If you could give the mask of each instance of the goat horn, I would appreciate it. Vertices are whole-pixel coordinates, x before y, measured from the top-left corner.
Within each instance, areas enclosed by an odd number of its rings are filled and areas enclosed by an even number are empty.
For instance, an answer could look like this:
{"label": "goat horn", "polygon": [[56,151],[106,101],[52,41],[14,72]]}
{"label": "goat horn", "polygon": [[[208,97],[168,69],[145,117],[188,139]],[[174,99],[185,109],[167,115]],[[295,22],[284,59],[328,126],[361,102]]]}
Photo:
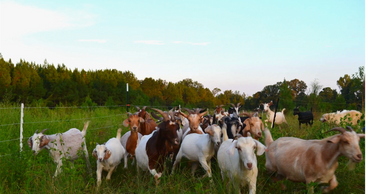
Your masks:
{"label": "goat horn", "polygon": [[38,128],[35,132],[35,135],[38,131]]}
{"label": "goat horn", "polygon": [[174,110],[176,107],[172,108],[168,113],[169,114],[172,121],[173,121],[177,120],[175,119]]}
{"label": "goat horn", "polygon": [[185,110],[190,114],[195,114],[195,112],[187,108],[184,108],[184,110]]}
{"label": "goat horn", "polygon": [[164,121],[166,121],[170,120],[167,113],[164,112],[158,109],[154,108],[151,108],[156,111],[162,115]]}
{"label": "goat horn", "polygon": [[158,122],[162,121],[163,117],[161,117],[157,116],[155,112],[151,112],[151,114],[157,121],[158,119]]}
{"label": "goat horn", "polygon": [[237,107],[239,107],[241,103],[239,102],[237,105]]}
{"label": "goat horn", "polygon": [[346,126],[346,128],[352,132],[354,131],[350,126]]}
{"label": "goat horn", "polygon": [[135,106],[138,111],[140,111],[140,108],[137,106]]}
{"label": "goat horn", "polygon": [[132,115],[130,112],[127,112],[128,117]]}
{"label": "goat horn", "polygon": [[44,129],[39,133],[43,133],[42,134],[47,130],[49,129]]}
{"label": "goat horn", "polygon": [[234,107],[235,109],[235,105],[233,103],[229,103]]}
{"label": "goat horn", "polygon": [[180,110],[179,109],[179,114],[180,114],[185,117],[187,118],[189,116],[187,115],[183,112]]}
{"label": "goat horn", "polygon": [[148,106],[143,106],[142,110],[145,110],[147,107]]}
{"label": "goat horn", "polygon": [[327,133],[331,131],[338,131],[342,133],[342,134],[346,132],[347,131],[343,128],[339,127],[336,127],[326,132]]}
{"label": "goat horn", "polygon": [[205,112],[199,114],[200,118],[201,117],[207,113],[207,109]]}

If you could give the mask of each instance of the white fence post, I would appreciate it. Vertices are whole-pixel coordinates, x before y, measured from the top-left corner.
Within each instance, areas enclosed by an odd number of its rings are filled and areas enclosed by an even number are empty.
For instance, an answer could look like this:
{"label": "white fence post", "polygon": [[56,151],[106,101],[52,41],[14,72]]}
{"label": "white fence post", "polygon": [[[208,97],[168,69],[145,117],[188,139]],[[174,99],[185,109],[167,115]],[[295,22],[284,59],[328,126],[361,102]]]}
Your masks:
{"label": "white fence post", "polygon": [[20,152],[22,152],[23,144],[23,113],[24,105],[25,104],[21,103],[21,114],[20,129]]}

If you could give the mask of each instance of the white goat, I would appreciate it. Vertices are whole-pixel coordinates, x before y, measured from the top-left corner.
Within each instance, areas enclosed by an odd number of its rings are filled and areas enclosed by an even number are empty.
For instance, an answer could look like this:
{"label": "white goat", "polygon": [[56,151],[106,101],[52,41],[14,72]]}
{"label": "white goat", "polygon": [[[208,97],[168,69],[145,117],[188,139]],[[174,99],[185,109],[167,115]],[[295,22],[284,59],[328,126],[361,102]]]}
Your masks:
{"label": "white goat", "polygon": [[[211,177],[211,164],[210,160],[214,155],[218,146],[220,145],[221,141],[221,129],[218,125],[214,124],[208,126],[205,130],[206,134],[192,134],[186,137],[182,143],[178,153],[172,169],[172,173],[177,165],[180,161],[182,157],[184,157],[191,161],[199,162],[207,173],[208,177]],[[193,163],[192,168],[192,173],[194,173],[197,167],[197,163]]]}
{"label": "white goat", "polygon": [[100,186],[101,182],[101,176],[102,170],[109,171],[107,177],[105,179],[110,180],[113,170],[118,166],[125,155],[125,150],[120,141],[121,132],[121,128],[119,128],[117,132],[117,134],[116,138],[112,138],[102,145],[100,145],[97,143],[96,147],[93,151],[93,155],[97,160],[97,172],[96,170],[97,178],[97,188]]}
{"label": "white goat", "polygon": [[[271,127],[272,125],[275,112],[270,109],[270,106],[274,104],[273,103],[272,101],[269,103],[264,103],[263,106],[264,106],[263,111],[267,113],[267,118],[264,122],[266,123],[269,122]],[[281,129],[280,125],[284,123],[288,124],[285,118],[284,111],[287,109],[283,108],[281,112],[276,112],[276,116],[274,124],[279,125],[279,129]]]}
{"label": "white goat", "polygon": [[90,165],[88,153],[85,141],[85,137],[87,128],[89,124],[89,121],[84,124],[83,132],[75,128],[72,128],[65,132],[51,135],[47,135],[43,134],[47,129],[43,129],[41,132],[37,133],[38,131],[37,129],[34,134],[28,139],[28,143],[29,147],[33,150],[34,154],[36,155],[44,148],[48,149],[52,158],[56,164],[57,162],[57,167],[55,172],[54,177],[61,173],[62,159],[65,158],[73,161],[79,157],[78,152],[80,149],[84,153],[85,161],[86,159],[87,168],[90,169]]}
{"label": "white goat", "polygon": [[[267,129],[264,130],[265,136],[265,143],[267,147],[266,156],[266,169],[270,172],[277,172],[279,178],[286,178],[293,181],[300,182],[304,182],[308,184],[312,182],[321,183],[329,183],[329,186],[324,187],[322,191],[324,192],[328,192],[334,189],[338,184],[334,173],[338,166],[338,158],[342,155],[350,159],[350,167],[354,167],[354,162],[359,163],[362,159],[362,154],[359,145],[360,138],[364,138],[366,134],[356,134],[351,127],[347,127],[350,131],[338,127],[330,130],[331,131],[338,131],[342,133],[320,140],[307,140],[291,137],[283,137],[279,138],[275,141],[273,141],[270,131]],[[313,187],[310,187],[310,192],[313,192]]]}
{"label": "white goat", "polygon": [[[257,165],[257,160],[256,156],[264,153],[266,147],[261,143],[251,137],[241,137],[236,140],[228,139],[224,137],[224,141],[221,145],[218,151],[217,156],[218,163],[221,170],[222,179],[224,179],[225,173],[231,180],[235,188],[237,188],[240,192],[239,186],[241,185],[235,183],[239,183],[243,186],[248,185],[250,194],[256,193],[256,185],[258,172]],[[255,151],[256,149],[256,154],[255,156]]]}

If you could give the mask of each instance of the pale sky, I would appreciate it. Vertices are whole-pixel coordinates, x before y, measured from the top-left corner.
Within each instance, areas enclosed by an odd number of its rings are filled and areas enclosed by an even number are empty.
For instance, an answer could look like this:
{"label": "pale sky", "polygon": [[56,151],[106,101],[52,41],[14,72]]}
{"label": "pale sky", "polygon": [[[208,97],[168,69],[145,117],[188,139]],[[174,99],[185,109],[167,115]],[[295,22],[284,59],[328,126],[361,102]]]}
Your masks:
{"label": "pale sky", "polygon": [[357,0],[293,1],[285,0],[263,1],[256,0],[252,1],[121,1],[72,0],[59,1],[35,0],[1,0],[1,23],[0,52],[7,62],[10,58],[14,64],[22,59],[42,65],[45,59],[51,64],[62,64],[71,69],[75,68],[88,70],[105,69],[114,69],[133,72],[139,80],[149,77],[175,83],[189,77],[211,90],[216,87],[223,91],[227,90],[238,91],[250,96],[268,85],[272,85],[284,79],[289,81],[296,78],[303,81],[309,86],[315,79],[324,87],[330,87],[339,91],[336,81],[346,74],[352,75],[357,72],[359,67],[365,65],[365,2]]}

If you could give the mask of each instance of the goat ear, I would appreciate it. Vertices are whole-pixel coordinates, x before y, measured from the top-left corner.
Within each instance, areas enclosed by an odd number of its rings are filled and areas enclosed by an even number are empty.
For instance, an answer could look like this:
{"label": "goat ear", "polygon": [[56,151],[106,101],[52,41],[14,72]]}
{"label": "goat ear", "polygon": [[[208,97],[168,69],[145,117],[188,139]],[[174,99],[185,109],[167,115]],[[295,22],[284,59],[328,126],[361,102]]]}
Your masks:
{"label": "goat ear", "polygon": [[109,159],[111,155],[111,151],[110,150],[106,150],[108,151],[105,153],[104,161],[105,160]]}
{"label": "goat ear", "polygon": [[49,139],[45,136],[43,136],[40,138],[40,142],[39,147],[41,148],[45,146],[49,143]]}
{"label": "goat ear", "polygon": [[244,130],[249,131],[251,130],[250,125],[249,123],[251,119],[249,118],[248,118],[242,123],[246,125],[245,126]]}
{"label": "goat ear", "polygon": [[129,121],[130,120],[126,119],[123,121],[123,125],[126,127],[130,126],[129,125]]}
{"label": "goat ear", "polygon": [[234,140],[227,150],[227,152],[226,150],[227,154],[232,155],[234,155],[234,153],[236,149],[236,145],[238,141],[239,140]]}
{"label": "goat ear", "polygon": [[356,134],[361,138],[365,138],[365,134]]}
{"label": "goat ear", "polygon": [[265,146],[260,142],[256,140],[254,140],[256,144],[256,148],[257,146],[256,150],[256,154],[259,156],[263,154],[264,154],[266,147],[267,146]]}
{"label": "goat ear", "polygon": [[211,126],[209,126],[205,129],[205,133],[207,133],[211,136],[215,135],[214,134]]}
{"label": "goat ear", "polygon": [[94,149],[92,153],[92,156],[96,158],[97,159],[98,158],[96,149]]}
{"label": "goat ear", "polygon": [[141,117],[139,118],[140,122],[140,123],[144,123],[146,121]]}
{"label": "goat ear", "polygon": [[334,144],[338,143],[341,139],[341,135],[337,135],[328,140],[329,143],[334,143]]}

